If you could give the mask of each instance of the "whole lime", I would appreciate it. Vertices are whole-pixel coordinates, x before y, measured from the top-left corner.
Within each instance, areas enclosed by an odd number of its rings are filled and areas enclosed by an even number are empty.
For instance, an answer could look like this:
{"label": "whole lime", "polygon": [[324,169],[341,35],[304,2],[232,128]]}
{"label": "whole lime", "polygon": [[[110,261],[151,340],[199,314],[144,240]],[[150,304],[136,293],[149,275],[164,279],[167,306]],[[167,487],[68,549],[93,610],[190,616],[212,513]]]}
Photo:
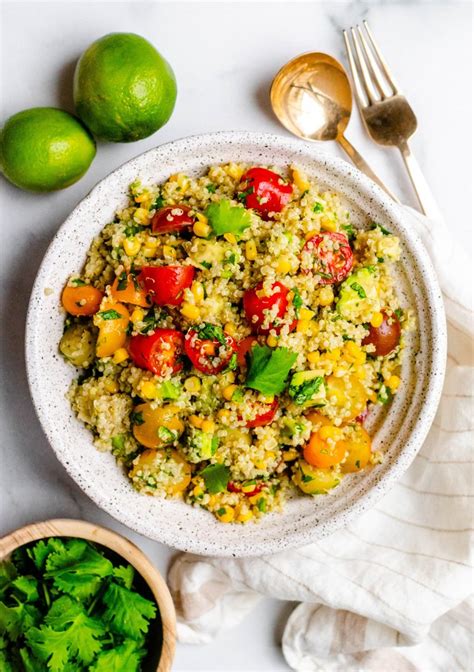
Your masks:
{"label": "whole lime", "polygon": [[74,76],[74,99],[77,113],[94,135],[99,138],[115,142],[126,142],[135,141],[147,137],[159,129],[169,120],[174,108],[177,92],[175,76],[170,66],[153,45],[141,36],[131,33],[111,33],[92,43],[79,59]]}
{"label": "whole lime", "polygon": [[37,192],[48,192],[68,187],[82,177],[89,167],[96,153],[96,148],[94,140],[88,131],[76,117],[60,109],[47,107],[38,107],[24,110],[10,117],[0,132],[0,169],[6,178],[20,188]]}

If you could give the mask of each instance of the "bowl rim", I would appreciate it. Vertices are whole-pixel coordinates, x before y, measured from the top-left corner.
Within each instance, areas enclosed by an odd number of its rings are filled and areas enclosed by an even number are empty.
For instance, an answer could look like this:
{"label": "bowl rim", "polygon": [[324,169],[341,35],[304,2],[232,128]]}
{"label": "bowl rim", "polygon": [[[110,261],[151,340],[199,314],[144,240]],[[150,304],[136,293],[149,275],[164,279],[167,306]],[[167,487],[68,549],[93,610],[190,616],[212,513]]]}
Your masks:
{"label": "bowl rim", "polygon": [[340,176],[357,187],[358,191],[370,201],[375,201],[379,208],[398,223],[417,258],[417,262],[425,274],[425,286],[432,288],[433,331],[437,334],[437,348],[432,351],[433,359],[432,372],[437,371],[437,376],[430,374],[430,386],[423,404],[424,414],[419,416],[416,426],[417,440],[400,452],[393,467],[382,474],[377,483],[360,498],[348,505],[343,514],[339,512],[324,524],[324,533],[317,524],[302,532],[296,530],[276,542],[255,540],[253,548],[233,547],[220,544],[218,552],[212,553],[207,549],[207,542],[196,535],[186,541],[186,547],[179,544],[173,533],[161,533],[158,537],[145,530],[128,511],[118,511],[105,499],[99,498],[92,485],[82,482],[79,486],[97,505],[122,523],[139,533],[177,549],[199,554],[237,557],[254,556],[301,546],[331,534],[358,515],[374,506],[406,471],[420,449],[432,424],[441,396],[446,366],[447,342],[446,321],[442,296],[435,271],[428,253],[417,233],[407,225],[405,209],[393,201],[377,184],[346,161],[320,150],[314,144],[276,134],[245,131],[220,131],[182,137],[157,146],[139,154],[112,171],[96,184],[91,190],[74,208],[55,234],[43,258],[32,289],[26,320],[25,355],[30,393],[41,425],[49,442],[60,462],[77,483],[76,476],[71,464],[66,464],[54,444],[54,429],[48,417],[47,409],[34,385],[33,380],[38,363],[35,359],[35,349],[32,345],[35,320],[39,318],[34,299],[42,294],[41,283],[50,253],[58,238],[74,218],[77,209],[94,198],[112,176],[119,176],[130,164],[171,148],[178,152],[184,149],[189,152],[189,144],[198,146],[213,144],[237,146],[241,143],[267,144],[276,151],[306,151],[306,156],[311,152],[315,160],[336,171]]}
{"label": "bowl rim", "polygon": [[99,544],[113,551],[134,567],[144,580],[150,589],[158,607],[162,629],[162,648],[158,665],[155,672],[170,672],[175,652],[176,642],[176,614],[170,591],[164,579],[142,550],[127,538],[107,528],[83,520],[73,519],[50,519],[44,521],[28,524],[11,532],[0,538],[0,562],[15,550],[28,543],[51,537],[60,537],[79,538]]}

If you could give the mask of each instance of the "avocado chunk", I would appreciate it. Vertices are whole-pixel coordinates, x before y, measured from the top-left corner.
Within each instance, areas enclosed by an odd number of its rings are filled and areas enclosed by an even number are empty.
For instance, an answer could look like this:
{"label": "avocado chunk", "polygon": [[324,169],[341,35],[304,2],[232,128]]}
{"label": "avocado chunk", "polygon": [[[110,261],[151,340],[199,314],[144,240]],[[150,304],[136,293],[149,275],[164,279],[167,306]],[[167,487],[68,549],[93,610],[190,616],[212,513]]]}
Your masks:
{"label": "avocado chunk", "polygon": [[219,442],[217,437],[210,433],[206,433],[194,427],[190,427],[186,436],[187,456],[189,461],[193,463],[198,463],[205,460],[209,460],[216,452]]}
{"label": "avocado chunk", "polygon": [[59,350],[64,357],[76,367],[82,367],[86,368],[92,365],[95,358],[95,337],[90,329],[80,324],[74,324],[66,330],[61,339],[59,345]]}
{"label": "avocado chunk", "polygon": [[324,384],[324,378],[316,372],[307,370],[309,371],[301,371],[294,374],[291,379],[288,391],[289,395],[297,405],[305,407],[319,406],[324,406],[326,402],[326,392]]}
{"label": "avocado chunk", "polygon": [[336,305],[336,309],[342,317],[355,323],[363,323],[368,321],[368,317],[375,312],[380,311],[381,305],[377,289],[377,278],[373,268],[365,267],[354,272],[341,284],[339,298]]}

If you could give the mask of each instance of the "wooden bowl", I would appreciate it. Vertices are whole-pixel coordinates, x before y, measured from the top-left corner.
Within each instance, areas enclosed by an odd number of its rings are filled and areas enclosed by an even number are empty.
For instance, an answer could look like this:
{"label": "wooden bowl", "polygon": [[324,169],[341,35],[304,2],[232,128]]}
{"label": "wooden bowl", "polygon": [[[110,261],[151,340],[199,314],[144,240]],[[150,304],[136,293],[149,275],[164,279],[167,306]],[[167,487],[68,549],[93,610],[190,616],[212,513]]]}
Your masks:
{"label": "wooden bowl", "polygon": [[67,519],[55,519],[28,525],[13,532],[0,539],[0,562],[15,550],[23,545],[49,537],[70,537],[81,538],[99,544],[116,553],[133,566],[149,587],[158,605],[162,627],[162,650],[156,672],[169,672],[175,654],[176,618],[173,602],[166,583],[160,574],[140,549],[127,539],[110,530],[81,520]]}

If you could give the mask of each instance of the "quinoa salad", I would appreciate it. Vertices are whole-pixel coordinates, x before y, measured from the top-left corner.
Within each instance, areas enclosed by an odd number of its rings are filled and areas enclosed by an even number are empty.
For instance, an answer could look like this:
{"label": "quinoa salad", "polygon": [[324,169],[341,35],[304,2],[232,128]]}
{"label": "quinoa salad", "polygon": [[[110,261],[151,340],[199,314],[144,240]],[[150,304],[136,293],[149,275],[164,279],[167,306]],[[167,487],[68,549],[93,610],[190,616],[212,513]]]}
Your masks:
{"label": "quinoa salad", "polygon": [[410,308],[400,306],[392,270],[400,255],[399,239],[376,222],[367,221],[363,228],[355,228],[337,193],[323,189],[294,165],[285,169],[232,163],[210,167],[205,174],[194,178],[178,172],[161,185],[130,184],[129,202],[91,243],[83,270],[68,279],[60,300],[66,316],[59,351],[79,372],[67,395],[76,415],[92,432],[97,449],[111,452],[138,492],[152,496],[182,498],[187,504],[208,510],[222,523],[246,523],[282,507],[289,496],[325,496],[346,478],[383,460],[383,454],[373,450],[364,422],[371,405],[388,405],[401,384],[401,359],[407,331],[414,327]]}

